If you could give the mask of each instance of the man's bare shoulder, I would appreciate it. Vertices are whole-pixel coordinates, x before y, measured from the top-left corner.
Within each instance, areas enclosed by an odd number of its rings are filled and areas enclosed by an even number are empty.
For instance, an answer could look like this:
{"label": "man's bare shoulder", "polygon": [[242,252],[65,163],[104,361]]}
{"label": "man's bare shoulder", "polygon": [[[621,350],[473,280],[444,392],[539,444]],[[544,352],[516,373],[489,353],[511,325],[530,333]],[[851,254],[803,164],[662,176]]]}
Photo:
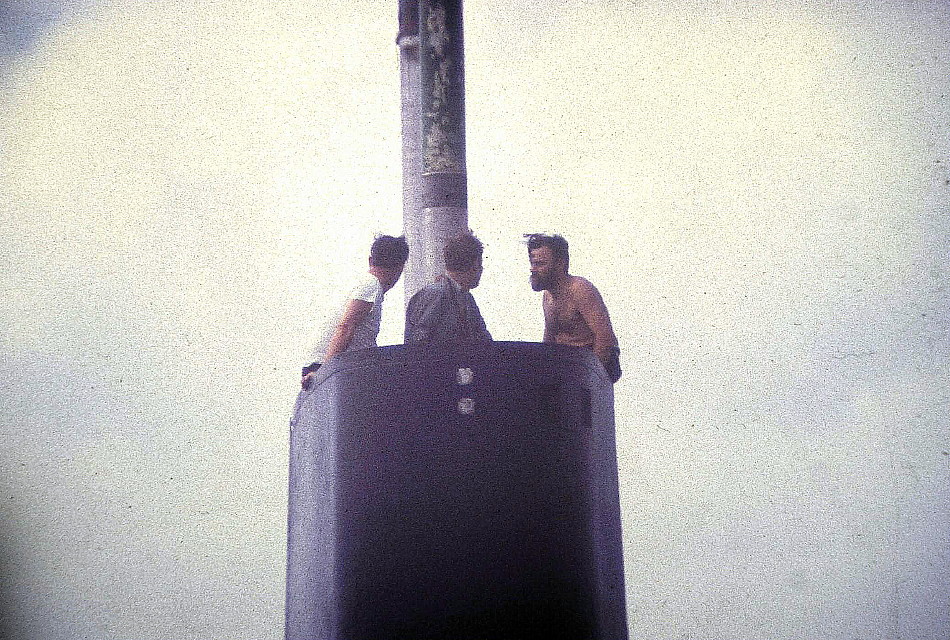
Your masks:
{"label": "man's bare shoulder", "polygon": [[602,297],[598,289],[589,281],[583,277],[573,276],[569,289],[569,297],[579,310],[598,310],[606,313],[606,308]]}
{"label": "man's bare shoulder", "polygon": [[595,294],[599,294],[598,290],[590,281],[583,277],[579,276],[570,276],[570,279],[568,289],[572,296],[573,297],[586,297]]}

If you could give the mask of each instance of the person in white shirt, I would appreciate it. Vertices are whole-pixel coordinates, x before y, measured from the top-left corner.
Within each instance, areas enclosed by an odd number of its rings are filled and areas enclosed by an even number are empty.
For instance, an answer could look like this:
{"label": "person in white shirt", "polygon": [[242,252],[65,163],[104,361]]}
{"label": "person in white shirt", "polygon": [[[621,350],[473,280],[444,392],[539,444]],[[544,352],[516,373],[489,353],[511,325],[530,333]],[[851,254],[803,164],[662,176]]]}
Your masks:
{"label": "person in white shirt", "polygon": [[308,389],[316,370],[335,356],[346,351],[376,346],[376,339],[380,329],[382,306],[385,293],[391,289],[402,275],[409,250],[405,237],[382,236],[376,238],[371,246],[368,272],[352,291],[337,320],[332,323],[314,349],[313,362],[302,369],[301,387]]}

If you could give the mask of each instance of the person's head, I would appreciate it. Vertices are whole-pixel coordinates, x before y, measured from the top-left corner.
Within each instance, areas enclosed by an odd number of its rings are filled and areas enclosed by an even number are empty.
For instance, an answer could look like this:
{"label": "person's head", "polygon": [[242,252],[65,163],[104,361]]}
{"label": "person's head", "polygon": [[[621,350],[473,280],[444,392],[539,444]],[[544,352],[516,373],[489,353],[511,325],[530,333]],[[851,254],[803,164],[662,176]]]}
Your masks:
{"label": "person's head", "polygon": [[531,271],[531,284],[533,290],[538,291],[549,289],[568,273],[569,259],[568,243],[561,235],[536,234],[526,234]]}
{"label": "person's head", "polygon": [[396,237],[385,235],[381,235],[376,237],[371,247],[369,261],[371,271],[379,280],[384,290],[388,291],[398,280],[401,276],[409,253],[409,248],[404,236]]}
{"label": "person's head", "polygon": [[445,266],[451,277],[461,286],[466,289],[471,289],[478,286],[483,269],[483,244],[469,231],[449,240],[444,248],[444,256]]}

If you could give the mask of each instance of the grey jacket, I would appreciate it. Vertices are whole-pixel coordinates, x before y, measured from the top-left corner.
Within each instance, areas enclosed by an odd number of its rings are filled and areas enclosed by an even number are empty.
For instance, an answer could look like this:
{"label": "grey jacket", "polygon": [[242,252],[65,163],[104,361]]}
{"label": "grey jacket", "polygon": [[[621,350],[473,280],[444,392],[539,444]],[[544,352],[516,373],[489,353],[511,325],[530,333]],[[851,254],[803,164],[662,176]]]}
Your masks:
{"label": "grey jacket", "polygon": [[433,342],[484,342],[493,340],[471,293],[463,290],[447,276],[442,276],[435,282],[428,285],[413,295],[407,306],[404,338],[406,344]]}

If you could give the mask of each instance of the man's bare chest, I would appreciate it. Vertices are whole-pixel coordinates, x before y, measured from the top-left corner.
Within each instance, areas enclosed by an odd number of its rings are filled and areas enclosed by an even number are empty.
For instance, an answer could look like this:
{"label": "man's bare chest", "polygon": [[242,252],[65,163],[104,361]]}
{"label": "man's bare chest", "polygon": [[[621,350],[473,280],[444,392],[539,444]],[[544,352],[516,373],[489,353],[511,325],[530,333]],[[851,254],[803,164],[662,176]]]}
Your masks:
{"label": "man's bare chest", "polygon": [[577,306],[571,300],[555,300],[550,303],[547,310],[550,326],[558,333],[574,333],[590,331]]}

